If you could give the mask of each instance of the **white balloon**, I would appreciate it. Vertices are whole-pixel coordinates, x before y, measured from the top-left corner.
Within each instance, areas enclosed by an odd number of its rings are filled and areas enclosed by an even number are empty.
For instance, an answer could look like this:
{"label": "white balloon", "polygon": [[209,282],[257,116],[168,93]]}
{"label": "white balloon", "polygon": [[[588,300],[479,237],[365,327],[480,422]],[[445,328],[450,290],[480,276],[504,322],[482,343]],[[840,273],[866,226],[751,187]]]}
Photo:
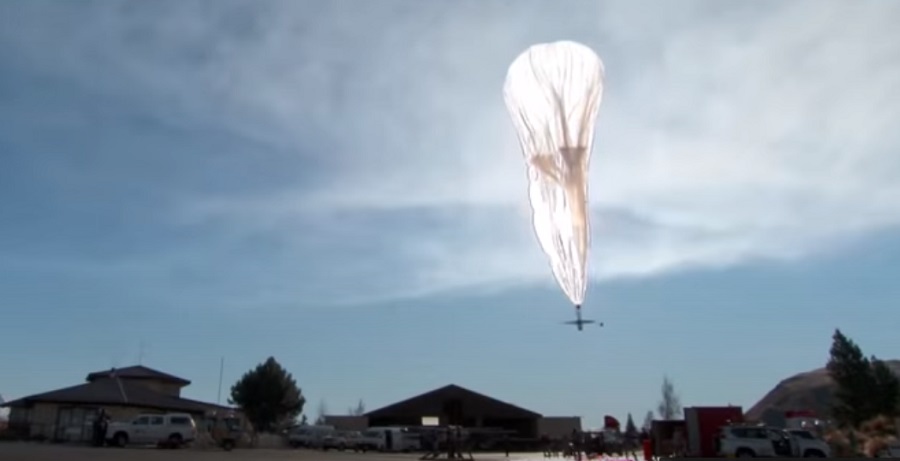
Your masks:
{"label": "white balloon", "polygon": [[582,44],[569,41],[533,45],[518,56],[509,67],[504,87],[505,103],[514,123],[526,161],[535,233],[543,250],[548,256],[554,276],[567,297],[579,307],[584,301],[587,282],[587,258],[590,241],[590,227],[588,211],[588,172],[594,135],[594,127],[602,97],[604,74],[604,64],[594,51]]}

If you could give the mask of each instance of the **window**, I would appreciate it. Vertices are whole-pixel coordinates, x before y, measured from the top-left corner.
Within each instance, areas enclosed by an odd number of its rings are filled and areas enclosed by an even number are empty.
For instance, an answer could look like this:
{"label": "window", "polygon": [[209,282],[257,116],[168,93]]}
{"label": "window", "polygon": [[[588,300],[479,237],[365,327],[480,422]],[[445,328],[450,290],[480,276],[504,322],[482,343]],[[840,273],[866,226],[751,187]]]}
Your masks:
{"label": "window", "polygon": [[150,417],[150,425],[152,425],[159,426],[164,425],[164,417],[160,416],[154,416]]}
{"label": "window", "polygon": [[134,426],[135,425],[148,425],[149,423],[149,417],[147,416],[141,416],[133,421]]}
{"label": "window", "polygon": [[810,432],[806,431],[791,431],[791,434],[799,438],[811,440],[815,438]]}
{"label": "window", "polygon": [[183,416],[174,416],[170,418],[170,424],[175,425],[184,426],[188,426],[191,424],[191,420],[189,417]]}
{"label": "window", "polygon": [[768,438],[768,434],[766,429],[762,428],[750,427],[740,427],[738,428],[732,428],[731,432],[735,438],[747,438],[764,439]]}
{"label": "window", "polygon": [[229,430],[234,431],[239,430],[241,426],[241,422],[239,419],[235,418],[226,418],[224,421],[226,426]]}

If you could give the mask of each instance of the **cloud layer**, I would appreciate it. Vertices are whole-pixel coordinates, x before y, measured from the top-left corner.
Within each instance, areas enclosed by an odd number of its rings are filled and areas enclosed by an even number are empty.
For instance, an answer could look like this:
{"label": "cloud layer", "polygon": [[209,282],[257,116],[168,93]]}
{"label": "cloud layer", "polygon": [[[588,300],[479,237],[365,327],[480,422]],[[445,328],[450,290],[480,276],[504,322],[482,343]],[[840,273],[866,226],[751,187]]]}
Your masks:
{"label": "cloud layer", "polygon": [[281,183],[252,192],[181,197],[170,215],[173,226],[207,226],[227,243],[254,235],[283,242],[284,279],[274,283],[286,298],[297,294],[289,279],[301,272],[329,271],[336,284],[361,283],[341,296],[354,303],[452,290],[547,282],[551,274],[530,230],[524,165],[500,94],[506,67],[530,43],[566,38],[587,42],[605,59],[607,79],[591,173],[594,233],[591,272],[596,279],[651,276],[692,268],[722,267],[757,259],[793,259],[825,251],[872,232],[900,225],[900,133],[894,128],[900,118],[900,32],[900,4],[877,1],[823,1],[760,2],[732,8],[717,2],[567,2],[565,7],[539,2],[455,2],[452,6],[429,2],[283,2],[129,2],[85,8],[22,2],[0,30],[0,38],[33,66],[62,72],[86,86],[144,107],[155,116],[182,127],[228,130],[258,144],[260,155],[298,155],[297,184]]}

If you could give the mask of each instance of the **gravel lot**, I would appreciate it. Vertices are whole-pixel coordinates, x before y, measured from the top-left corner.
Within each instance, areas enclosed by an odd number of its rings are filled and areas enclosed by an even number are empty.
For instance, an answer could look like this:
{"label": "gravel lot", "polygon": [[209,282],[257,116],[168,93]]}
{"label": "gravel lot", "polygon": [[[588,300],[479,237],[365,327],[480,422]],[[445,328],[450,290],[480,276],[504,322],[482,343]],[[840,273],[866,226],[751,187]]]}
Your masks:
{"label": "gravel lot", "polygon": [[[244,461],[275,461],[282,460],[311,461],[412,461],[418,459],[419,455],[400,454],[327,452],[307,450],[275,449],[237,449],[231,452],[215,450],[162,450],[151,448],[96,448],[80,446],[21,443],[0,443],[0,461],[150,461],[155,460],[178,461],[184,460],[199,461],[237,460]],[[479,454],[474,457],[478,461],[489,461],[542,459],[541,454],[513,454],[508,458],[501,454]]]}

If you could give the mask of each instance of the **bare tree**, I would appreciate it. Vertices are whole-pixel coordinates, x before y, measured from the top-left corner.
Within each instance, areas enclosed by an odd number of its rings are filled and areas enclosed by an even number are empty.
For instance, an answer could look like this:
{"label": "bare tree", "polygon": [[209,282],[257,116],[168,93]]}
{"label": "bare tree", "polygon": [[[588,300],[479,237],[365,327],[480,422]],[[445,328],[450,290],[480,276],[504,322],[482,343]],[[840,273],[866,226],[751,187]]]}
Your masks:
{"label": "bare tree", "polygon": [[353,416],[361,416],[365,414],[365,405],[362,399],[360,399],[356,407],[352,408],[354,407],[348,408],[348,415]]}
{"label": "bare tree", "polygon": [[323,398],[318,405],[317,414],[316,424],[321,425],[325,424],[325,418],[328,412],[327,404]]}
{"label": "bare tree", "polygon": [[670,420],[678,418],[682,415],[682,408],[680,398],[676,392],[673,384],[668,376],[664,376],[663,383],[661,389],[661,399],[658,405],[657,410],[658,416],[664,420]]}
{"label": "bare tree", "polygon": [[654,418],[654,416],[653,411],[648,411],[646,414],[645,418],[642,425],[642,429],[645,430],[649,431],[652,427],[652,422]]}

